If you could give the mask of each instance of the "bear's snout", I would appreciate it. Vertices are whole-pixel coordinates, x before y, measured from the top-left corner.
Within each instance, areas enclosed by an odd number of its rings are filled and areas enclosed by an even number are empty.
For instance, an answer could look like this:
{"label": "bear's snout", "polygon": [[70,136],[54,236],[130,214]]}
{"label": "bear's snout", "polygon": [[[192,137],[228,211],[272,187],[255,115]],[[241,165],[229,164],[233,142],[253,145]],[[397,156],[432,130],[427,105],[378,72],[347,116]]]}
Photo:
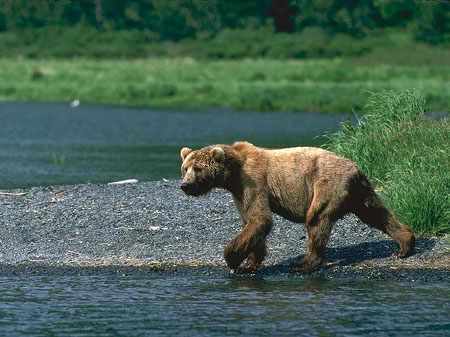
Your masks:
{"label": "bear's snout", "polygon": [[184,193],[189,194],[193,194],[196,188],[194,183],[183,182],[181,185],[181,189],[182,189]]}

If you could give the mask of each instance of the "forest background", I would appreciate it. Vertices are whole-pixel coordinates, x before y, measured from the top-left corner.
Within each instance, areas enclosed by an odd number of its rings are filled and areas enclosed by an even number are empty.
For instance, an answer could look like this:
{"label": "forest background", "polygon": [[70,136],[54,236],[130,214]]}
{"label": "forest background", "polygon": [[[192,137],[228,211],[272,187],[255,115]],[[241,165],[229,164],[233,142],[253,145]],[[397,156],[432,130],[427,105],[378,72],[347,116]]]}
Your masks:
{"label": "forest background", "polygon": [[0,99],[65,101],[77,98],[83,101],[150,106],[220,106],[254,110],[336,112],[360,111],[371,92],[387,89],[417,88],[424,94],[431,110],[447,109],[450,98],[448,86],[450,59],[450,3],[442,1],[329,0],[305,1],[298,0],[214,1],[195,0],[189,1],[88,0],[69,1],[38,0],[3,0],[0,9]]}

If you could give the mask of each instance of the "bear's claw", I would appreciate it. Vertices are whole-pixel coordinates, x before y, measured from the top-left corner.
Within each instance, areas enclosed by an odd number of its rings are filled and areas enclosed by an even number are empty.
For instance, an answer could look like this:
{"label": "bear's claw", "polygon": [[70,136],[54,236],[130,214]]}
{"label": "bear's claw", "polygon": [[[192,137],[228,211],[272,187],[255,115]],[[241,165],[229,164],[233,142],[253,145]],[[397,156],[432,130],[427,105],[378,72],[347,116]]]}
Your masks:
{"label": "bear's claw", "polygon": [[414,249],[411,250],[406,252],[406,253],[399,249],[394,254],[395,258],[399,259],[403,259],[413,255],[414,253]]}
{"label": "bear's claw", "polygon": [[227,264],[231,269],[237,269],[244,259],[240,254],[234,251],[230,248],[227,246],[224,253],[224,257]]}
{"label": "bear's claw", "polygon": [[235,269],[235,273],[242,274],[256,274],[257,270],[257,269],[253,267],[243,266],[244,267],[239,267]]}

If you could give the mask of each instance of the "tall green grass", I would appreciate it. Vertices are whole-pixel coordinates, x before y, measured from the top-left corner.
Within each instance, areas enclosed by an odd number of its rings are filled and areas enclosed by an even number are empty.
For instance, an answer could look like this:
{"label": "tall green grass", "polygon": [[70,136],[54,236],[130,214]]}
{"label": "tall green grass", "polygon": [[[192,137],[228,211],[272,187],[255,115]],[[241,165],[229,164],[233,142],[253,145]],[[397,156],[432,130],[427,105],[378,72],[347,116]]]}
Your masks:
{"label": "tall green grass", "polygon": [[418,232],[431,234],[450,233],[450,119],[434,120],[425,116],[426,100],[418,90],[406,90],[401,92],[387,91],[372,94],[365,108],[366,114],[354,125],[347,121],[343,123],[342,130],[330,136],[326,147],[335,152],[356,162],[380,190],[380,194],[388,206],[400,219]]}

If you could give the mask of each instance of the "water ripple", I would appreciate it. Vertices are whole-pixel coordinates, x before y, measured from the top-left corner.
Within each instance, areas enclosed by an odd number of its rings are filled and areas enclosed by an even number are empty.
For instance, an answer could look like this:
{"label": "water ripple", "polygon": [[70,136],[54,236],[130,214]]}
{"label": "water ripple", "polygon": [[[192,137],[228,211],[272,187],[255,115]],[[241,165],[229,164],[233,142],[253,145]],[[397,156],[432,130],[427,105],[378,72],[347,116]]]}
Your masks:
{"label": "water ripple", "polygon": [[239,278],[173,277],[123,277],[101,276],[69,277],[13,277],[0,277],[0,330],[2,335],[15,336],[29,335],[36,336],[85,336],[194,335],[199,336],[272,335],[295,336],[302,335],[315,336],[332,335],[447,336],[450,328],[450,291],[445,284],[425,284],[376,281],[335,281],[315,279]]}

